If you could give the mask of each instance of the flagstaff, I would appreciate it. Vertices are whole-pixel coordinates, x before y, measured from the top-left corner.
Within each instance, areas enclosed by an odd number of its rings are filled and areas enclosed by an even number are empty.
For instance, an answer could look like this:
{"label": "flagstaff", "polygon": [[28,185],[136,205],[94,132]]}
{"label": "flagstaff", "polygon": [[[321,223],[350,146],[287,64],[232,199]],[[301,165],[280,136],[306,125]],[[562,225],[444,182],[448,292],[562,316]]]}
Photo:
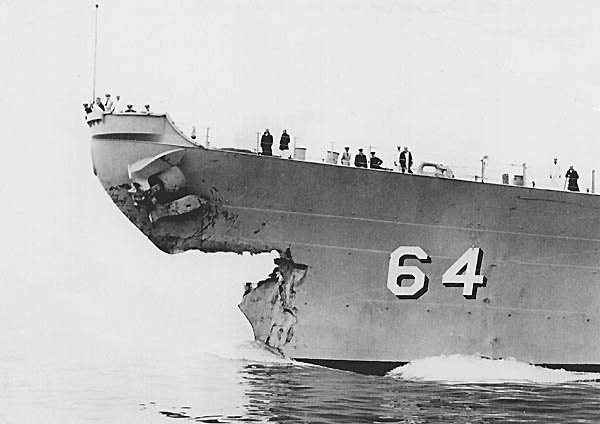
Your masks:
{"label": "flagstaff", "polygon": [[98,23],[98,11],[99,5],[95,3],[95,14],[94,37],[94,48],[93,71],[93,81],[92,102],[93,102],[96,96],[95,97],[96,81],[96,74],[97,52],[97,45]]}

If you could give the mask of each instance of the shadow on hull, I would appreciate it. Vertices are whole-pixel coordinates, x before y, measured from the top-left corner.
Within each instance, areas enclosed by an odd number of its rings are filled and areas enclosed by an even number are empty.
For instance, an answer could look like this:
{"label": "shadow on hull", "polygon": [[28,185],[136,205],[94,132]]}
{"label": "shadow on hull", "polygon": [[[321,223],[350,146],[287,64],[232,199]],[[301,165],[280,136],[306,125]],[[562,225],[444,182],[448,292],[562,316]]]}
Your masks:
{"label": "shadow on hull", "polygon": [[[311,359],[307,358],[294,358],[296,361],[345,371],[349,371],[361,374],[382,376],[396,368],[408,364],[408,362],[384,361],[364,361],[342,360]],[[563,370],[572,372],[591,373],[600,373],[600,364],[534,364],[537,366],[550,369]]]}

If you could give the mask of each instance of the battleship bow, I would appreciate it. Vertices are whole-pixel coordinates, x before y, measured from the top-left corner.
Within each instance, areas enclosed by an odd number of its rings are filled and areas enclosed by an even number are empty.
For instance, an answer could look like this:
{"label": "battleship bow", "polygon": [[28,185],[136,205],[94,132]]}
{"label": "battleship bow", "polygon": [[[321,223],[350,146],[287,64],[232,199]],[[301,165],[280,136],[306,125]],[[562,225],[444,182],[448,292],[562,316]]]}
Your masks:
{"label": "battleship bow", "polygon": [[88,115],[94,170],[105,190],[122,213],[163,252],[174,253],[195,249],[205,252],[280,252],[272,273],[262,281],[247,285],[240,306],[252,326],[255,338],[282,355],[323,365],[369,373],[383,373],[401,363],[428,356],[462,354],[501,358],[513,357],[531,363],[577,370],[600,370],[600,201],[598,196],[456,180],[259,156],[251,152],[203,148],[181,132],[167,114],[100,114]]}

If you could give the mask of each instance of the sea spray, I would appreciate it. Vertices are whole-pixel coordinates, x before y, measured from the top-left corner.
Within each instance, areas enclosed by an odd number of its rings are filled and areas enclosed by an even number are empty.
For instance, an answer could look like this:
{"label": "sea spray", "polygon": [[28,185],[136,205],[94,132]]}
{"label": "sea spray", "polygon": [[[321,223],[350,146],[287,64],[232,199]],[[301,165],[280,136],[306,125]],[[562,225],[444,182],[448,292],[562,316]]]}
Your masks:
{"label": "sea spray", "polygon": [[585,381],[600,381],[600,374],[571,372],[560,369],[549,369],[521,362],[511,358],[494,360],[474,355],[467,355],[453,354],[425,358],[416,360],[390,371],[387,375],[410,380],[455,383],[523,383],[546,384],[560,384]]}
{"label": "sea spray", "polygon": [[255,341],[247,341],[235,343],[216,343],[206,346],[205,353],[209,355],[222,359],[268,364],[270,363],[279,364],[290,364],[295,363],[290,359],[286,358],[277,353],[265,348],[263,344]]}

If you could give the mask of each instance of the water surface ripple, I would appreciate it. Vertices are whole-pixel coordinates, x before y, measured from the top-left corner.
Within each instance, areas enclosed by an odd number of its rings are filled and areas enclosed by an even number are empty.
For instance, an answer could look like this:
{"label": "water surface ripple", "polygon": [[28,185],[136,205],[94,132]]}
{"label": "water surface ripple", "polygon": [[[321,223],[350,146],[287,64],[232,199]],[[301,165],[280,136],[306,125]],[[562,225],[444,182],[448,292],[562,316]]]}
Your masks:
{"label": "water surface ripple", "polygon": [[140,359],[136,361],[74,364],[52,363],[33,363],[7,359],[0,368],[0,402],[5,405],[0,413],[0,423],[63,423],[90,422],[167,423],[190,422],[223,423],[472,423],[600,423],[600,384],[593,382],[547,383],[448,383],[405,378],[399,375],[369,376],[277,360],[270,362],[224,358],[207,355],[177,359]]}

